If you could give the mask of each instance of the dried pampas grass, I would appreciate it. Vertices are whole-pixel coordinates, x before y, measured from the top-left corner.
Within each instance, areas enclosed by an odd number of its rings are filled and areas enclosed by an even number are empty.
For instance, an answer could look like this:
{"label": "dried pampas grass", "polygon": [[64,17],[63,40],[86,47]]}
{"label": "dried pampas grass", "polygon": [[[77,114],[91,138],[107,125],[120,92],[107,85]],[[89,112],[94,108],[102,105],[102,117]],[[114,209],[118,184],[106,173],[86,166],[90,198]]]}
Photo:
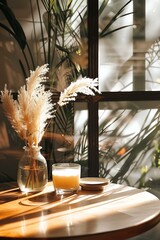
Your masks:
{"label": "dried pampas grass", "polygon": [[[23,139],[28,147],[37,147],[41,140],[48,124],[48,120],[55,116],[55,104],[52,103],[52,94],[50,90],[45,90],[43,83],[47,80],[47,77],[45,76],[49,70],[48,65],[46,64],[40,67],[38,66],[35,71],[30,71],[30,77],[26,79],[26,85],[22,86],[19,91],[17,100],[14,100],[10,90],[8,90],[6,85],[3,92],[1,92],[2,96],[2,105],[5,111],[6,115],[11,123],[13,127],[21,139]],[[99,93],[101,92],[97,89],[98,83],[98,79],[84,78],[76,80],[76,82],[72,82],[60,95],[59,100],[57,104],[61,106],[65,105],[71,101],[75,101],[75,99],[78,93],[89,95],[95,95],[95,92]]]}
{"label": "dried pampas grass", "polygon": [[47,124],[47,120],[53,117],[54,109],[54,105],[51,98],[52,94],[49,89],[47,92],[44,88],[43,83],[47,79],[45,75],[49,70],[46,64],[40,67],[37,67],[35,71],[31,71],[31,75],[26,81],[26,85],[21,87],[18,93],[18,99],[14,100],[12,96],[11,91],[8,90],[6,86],[2,94],[2,104],[6,114],[13,127],[19,136],[21,138],[25,141],[27,146],[31,147],[32,146],[37,146],[41,140],[45,130]]}
{"label": "dried pampas grass", "polygon": [[75,101],[76,96],[77,98],[78,93],[81,93],[87,95],[95,95],[94,91],[95,92],[99,93],[101,92],[97,89],[98,83],[98,79],[96,78],[97,79],[85,78],[81,78],[83,79],[79,79],[75,82],[73,82],[69,85],[70,86],[66,88],[63,93],[61,93],[58,103],[61,106],[65,105],[69,102],[71,101]]}

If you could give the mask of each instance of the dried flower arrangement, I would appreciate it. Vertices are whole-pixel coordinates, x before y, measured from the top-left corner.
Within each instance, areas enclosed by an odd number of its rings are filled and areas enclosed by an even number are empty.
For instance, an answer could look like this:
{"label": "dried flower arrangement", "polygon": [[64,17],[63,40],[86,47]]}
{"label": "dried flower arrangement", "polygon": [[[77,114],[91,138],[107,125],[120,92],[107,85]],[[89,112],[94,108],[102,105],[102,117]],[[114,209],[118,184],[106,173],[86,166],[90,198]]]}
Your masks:
{"label": "dried flower arrangement", "polygon": [[[56,105],[52,101],[52,93],[50,90],[46,90],[44,84],[43,84],[47,79],[46,75],[49,70],[48,65],[46,64],[40,67],[38,66],[35,71],[31,71],[30,77],[26,79],[26,85],[21,87],[18,93],[17,100],[14,100],[11,91],[8,90],[6,85],[3,92],[1,92],[2,96],[2,105],[4,109],[6,115],[11,123],[12,127],[16,131],[20,138],[24,140],[26,147],[27,151],[27,155],[29,159],[29,164],[22,168],[19,162],[18,175],[17,179],[19,187],[23,191],[37,191],[37,189],[43,189],[47,181],[47,176],[48,176],[46,167],[44,168],[45,173],[42,178],[42,167],[38,167],[38,161],[36,157],[37,149],[45,131],[46,131],[49,119],[55,117],[56,110]],[[83,78],[71,83],[69,87],[64,90],[61,94],[57,105],[61,106],[65,105],[71,101],[74,101],[78,93],[82,93],[88,95],[94,95],[94,92],[99,92],[97,88],[98,84],[98,79]]]}
{"label": "dried flower arrangement", "polygon": [[[38,147],[41,140],[48,124],[48,120],[55,116],[56,109],[55,108],[55,104],[52,103],[52,94],[50,90],[45,90],[44,83],[47,79],[46,75],[49,70],[48,65],[47,63],[40,67],[38,66],[35,71],[31,71],[30,77],[26,79],[26,85],[22,86],[19,90],[17,100],[14,100],[10,90],[5,86],[4,91],[1,92],[2,96],[2,105],[5,111],[5,113],[10,122],[11,122],[12,126],[19,136],[19,137],[25,141],[26,146],[31,147]],[[98,79],[83,78],[71,83],[61,94],[59,100],[57,104],[60,106],[66,105],[69,101],[74,101],[78,93],[89,95],[95,95],[95,92],[99,93],[101,92],[97,89],[98,83]]]}

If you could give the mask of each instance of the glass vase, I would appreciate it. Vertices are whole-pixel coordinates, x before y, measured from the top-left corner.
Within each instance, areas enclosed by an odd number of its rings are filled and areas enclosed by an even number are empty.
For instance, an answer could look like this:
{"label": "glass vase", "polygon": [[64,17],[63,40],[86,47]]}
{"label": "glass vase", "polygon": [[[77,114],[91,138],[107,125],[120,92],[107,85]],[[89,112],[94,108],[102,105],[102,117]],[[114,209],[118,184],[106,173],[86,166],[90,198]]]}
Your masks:
{"label": "glass vase", "polygon": [[41,147],[24,147],[24,154],[20,160],[19,163],[18,167],[17,182],[19,187],[21,191],[26,192],[37,192],[42,191],[45,187],[48,181],[48,172],[46,159],[44,157],[41,153],[40,151]]}

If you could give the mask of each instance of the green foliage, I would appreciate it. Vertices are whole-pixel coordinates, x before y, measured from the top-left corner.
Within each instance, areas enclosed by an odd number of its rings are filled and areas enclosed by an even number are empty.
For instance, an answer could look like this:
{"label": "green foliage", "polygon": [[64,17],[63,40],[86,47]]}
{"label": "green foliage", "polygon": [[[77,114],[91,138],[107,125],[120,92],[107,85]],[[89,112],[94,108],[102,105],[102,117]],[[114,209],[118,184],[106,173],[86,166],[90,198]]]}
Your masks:
{"label": "green foliage", "polygon": [[[99,34],[99,38],[101,38],[105,37],[110,34],[118,31],[124,28],[128,27],[132,27],[134,25],[125,25],[118,28],[116,28],[112,30],[110,30],[110,28],[119,18],[124,17],[128,15],[133,14],[133,12],[130,12],[126,14],[123,14],[123,13],[127,6],[129,4],[133,1],[131,0],[130,0],[123,6],[122,7],[111,19],[108,24],[104,27],[103,31]],[[104,1],[101,6],[100,9],[100,13],[103,12],[103,11],[106,6],[108,2],[109,1]]]}

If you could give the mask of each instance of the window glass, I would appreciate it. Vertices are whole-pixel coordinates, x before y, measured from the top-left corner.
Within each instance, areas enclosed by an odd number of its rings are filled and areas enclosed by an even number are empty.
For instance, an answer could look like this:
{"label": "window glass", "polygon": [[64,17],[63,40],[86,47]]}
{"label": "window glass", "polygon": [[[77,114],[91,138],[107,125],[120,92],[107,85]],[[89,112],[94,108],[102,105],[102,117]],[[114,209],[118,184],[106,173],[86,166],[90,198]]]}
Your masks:
{"label": "window glass", "polygon": [[82,177],[87,176],[88,176],[88,114],[87,103],[84,102],[80,103],[76,102],[74,105],[75,112],[74,119],[74,161],[78,161],[81,165],[82,169],[81,174]]}
{"label": "window glass", "polygon": [[138,187],[148,187],[154,183],[156,186],[156,181],[160,176],[160,166],[159,157],[160,137],[159,132],[160,128],[159,121],[159,108],[160,102],[145,102],[111,102],[110,103],[102,102],[99,105],[99,175],[102,177],[107,177],[115,182],[124,183]]}
{"label": "window glass", "polygon": [[160,9],[160,5],[159,1],[151,1],[147,0],[137,1],[121,0],[117,1],[113,0],[107,1],[105,8],[102,8],[104,1],[102,0],[99,3],[99,69],[100,89],[103,91],[149,91],[160,90],[159,71],[159,36],[158,34],[160,26],[160,22],[154,20],[158,18],[158,14]]}
{"label": "window glass", "polygon": [[160,5],[160,1],[157,0],[153,2],[153,1],[146,0],[146,18],[145,22],[146,26],[146,46],[147,50],[145,58],[146,58],[146,86],[147,90],[158,91],[160,90],[160,61],[159,54],[160,42],[159,38],[160,24],[159,17]]}
{"label": "window glass", "polygon": [[[133,5],[132,1],[125,6],[128,1],[125,0],[119,1],[110,0],[105,7],[101,13],[101,10],[103,1],[99,1],[99,13],[100,11],[99,17],[99,73],[100,87],[101,91],[131,91],[132,87],[132,80],[133,76],[131,67],[126,71],[122,71],[123,67],[131,57],[133,53],[133,47],[132,43],[133,33]],[[118,13],[120,10],[121,9],[121,13]],[[118,16],[115,18],[116,14]]]}

